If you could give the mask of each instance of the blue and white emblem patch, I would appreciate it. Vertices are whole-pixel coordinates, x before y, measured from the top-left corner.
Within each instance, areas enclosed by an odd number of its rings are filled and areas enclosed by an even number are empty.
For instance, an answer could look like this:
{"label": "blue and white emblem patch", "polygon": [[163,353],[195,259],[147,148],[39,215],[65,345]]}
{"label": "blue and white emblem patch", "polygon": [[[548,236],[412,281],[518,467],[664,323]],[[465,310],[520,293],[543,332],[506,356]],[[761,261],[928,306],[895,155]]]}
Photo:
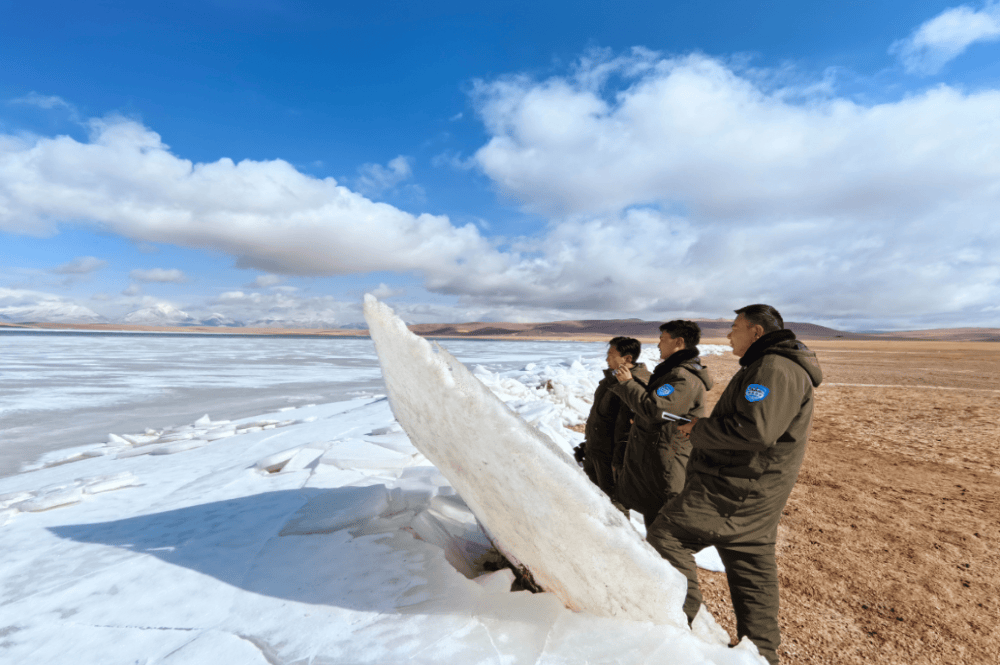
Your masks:
{"label": "blue and white emblem patch", "polygon": [[668,396],[674,392],[674,387],[669,384],[664,384],[655,391],[657,396],[664,397]]}
{"label": "blue and white emblem patch", "polygon": [[755,384],[750,384],[745,391],[745,397],[750,402],[757,402],[763,400],[769,393],[769,389],[763,385]]}

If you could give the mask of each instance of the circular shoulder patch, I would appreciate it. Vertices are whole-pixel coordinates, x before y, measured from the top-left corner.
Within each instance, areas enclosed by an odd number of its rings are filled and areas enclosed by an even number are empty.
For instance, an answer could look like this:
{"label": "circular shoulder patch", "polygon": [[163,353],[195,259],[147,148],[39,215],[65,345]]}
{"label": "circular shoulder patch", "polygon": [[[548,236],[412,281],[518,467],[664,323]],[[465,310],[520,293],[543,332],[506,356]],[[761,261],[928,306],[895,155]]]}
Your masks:
{"label": "circular shoulder patch", "polygon": [[757,402],[763,400],[769,393],[769,389],[763,385],[755,384],[750,384],[745,391],[745,397],[750,402]]}
{"label": "circular shoulder patch", "polygon": [[664,397],[668,396],[674,392],[674,387],[669,384],[664,384],[655,390],[657,396]]}

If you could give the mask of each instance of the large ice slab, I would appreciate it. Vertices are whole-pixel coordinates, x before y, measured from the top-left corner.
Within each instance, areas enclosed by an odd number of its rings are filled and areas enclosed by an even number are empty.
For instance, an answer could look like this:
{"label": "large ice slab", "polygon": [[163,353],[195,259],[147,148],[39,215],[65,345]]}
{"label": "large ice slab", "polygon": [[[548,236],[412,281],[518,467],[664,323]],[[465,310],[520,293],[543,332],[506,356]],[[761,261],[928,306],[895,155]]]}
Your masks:
{"label": "large ice slab", "polygon": [[552,592],[569,608],[590,613],[688,628],[681,608],[686,591],[686,580],[654,551],[588,479],[565,452],[510,409],[449,353],[410,333],[388,307],[366,295],[365,315],[378,355],[394,415],[415,446],[438,467],[489,532],[496,546],[512,561],[525,567],[543,589]]}

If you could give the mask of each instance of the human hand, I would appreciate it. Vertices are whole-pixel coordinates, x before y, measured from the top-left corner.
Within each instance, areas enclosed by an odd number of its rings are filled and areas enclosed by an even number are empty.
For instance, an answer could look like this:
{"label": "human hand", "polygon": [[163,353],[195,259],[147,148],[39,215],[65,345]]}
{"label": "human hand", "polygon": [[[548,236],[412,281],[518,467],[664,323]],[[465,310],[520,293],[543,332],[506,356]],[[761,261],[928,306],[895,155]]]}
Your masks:
{"label": "human hand", "polygon": [[616,377],[619,383],[623,383],[628,381],[633,378],[631,373],[628,367],[623,364],[613,371],[614,376]]}
{"label": "human hand", "polygon": [[698,419],[697,417],[691,415],[690,422],[682,424],[677,427],[677,431],[681,433],[685,437],[689,436],[694,426]]}

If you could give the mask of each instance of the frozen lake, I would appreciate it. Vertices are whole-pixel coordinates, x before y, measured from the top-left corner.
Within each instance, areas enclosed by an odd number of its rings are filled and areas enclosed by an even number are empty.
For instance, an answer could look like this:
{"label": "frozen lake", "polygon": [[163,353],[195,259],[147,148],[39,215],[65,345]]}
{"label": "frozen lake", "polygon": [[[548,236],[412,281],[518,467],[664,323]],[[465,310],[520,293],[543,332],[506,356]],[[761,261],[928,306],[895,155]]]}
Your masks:
{"label": "frozen lake", "polygon": [[[163,427],[190,422],[207,413],[214,419],[238,419],[291,406],[333,402],[383,393],[383,384],[373,345],[368,338],[244,336],[193,334],[121,334],[0,331],[3,359],[0,374],[0,477],[11,475],[45,451],[106,441],[109,433],[136,432],[148,427]],[[604,343],[511,341],[448,339],[440,342],[467,366],[481,365],[494,372],[517,369],[530,362],[558,362],[566,359],[603,357],[607,347]]]}
{"label": "frozen lake", "polygon": [[[470,662],[524,664],[589,662],[760,665],[748,641],[730,650],[726,634],[706,614],[689,630],[685,622],[630,620],[620,610],[571,612],[554,594],[517,591],[511,569],[486,569],[490,541],[476,514],[445,475],[413,445],[382,393],[381,373],[369,339],[16,333],[0,335],[5,360],[0,393],[0,427],[5,474],[0,480],[0,617],[2,662],[47,664],[290,665]],[[604,364],[605,344],[447,340],[443,344],[473,371],[479,404],[524,421],[514,430],[473,414],[478,460],[534,430],[563,453],[568,481],[584,515],[615,509],[571,462],[571,450],[583,436],[567,427],[583,423]],[[404,372],[413,388],[402,398],[431,396],[426,409],[447,398],[411,349],[391,356],[392,377]],[[676,575],[643,542],[643,520],[635,515],[616,532],[628,551],[650,554],[655,589]],[[514,519],[536,519],[539,539],[553,539],[543,515],[544,492]],[[698,554],[699,566],[722,570],[717,553],[709,549]],[[533,466],[508,487],[532,483]],[[647,345],[642,360],[656,362],[656,347]],[[561,500],[547,510],[573,509]],[[678,593],[671,611],[681,618]]]}

